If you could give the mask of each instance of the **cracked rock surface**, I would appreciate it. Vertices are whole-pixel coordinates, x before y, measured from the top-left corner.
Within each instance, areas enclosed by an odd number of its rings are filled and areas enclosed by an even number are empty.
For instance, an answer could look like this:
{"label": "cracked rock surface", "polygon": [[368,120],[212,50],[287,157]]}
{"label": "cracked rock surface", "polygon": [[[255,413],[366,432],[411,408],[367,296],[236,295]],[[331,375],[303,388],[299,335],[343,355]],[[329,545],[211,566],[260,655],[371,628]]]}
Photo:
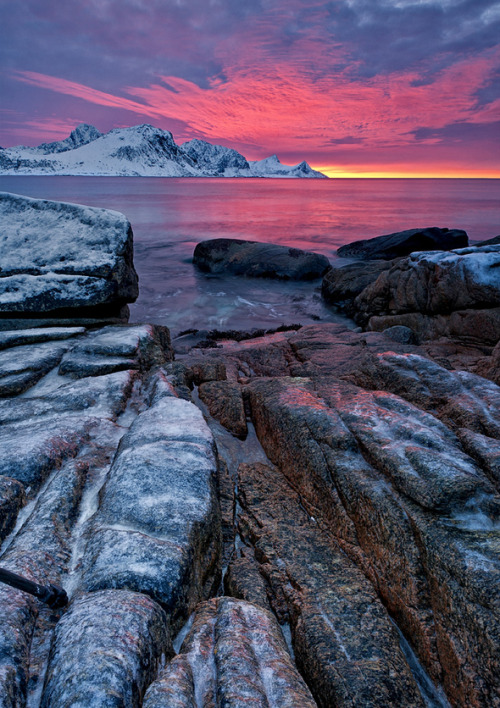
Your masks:
{"label": "cracked rock surface", "polygon": [[175,354],[167,329],[152,324],[96,328],[45,327],[0,332],[0,379],[26,374],[17,391],[6,389],[0,401],[0,566],[38,583],[63,585],[71,599],[67,607],[53,611],[28,594],[0,585],[0,707],[5,708],[83,706],[274,707],[499,706],[499,527],[500,391],[496,377],[498,353],[446,340],[411,345],[376,332],[358,333],[338,325],[319,325]]}

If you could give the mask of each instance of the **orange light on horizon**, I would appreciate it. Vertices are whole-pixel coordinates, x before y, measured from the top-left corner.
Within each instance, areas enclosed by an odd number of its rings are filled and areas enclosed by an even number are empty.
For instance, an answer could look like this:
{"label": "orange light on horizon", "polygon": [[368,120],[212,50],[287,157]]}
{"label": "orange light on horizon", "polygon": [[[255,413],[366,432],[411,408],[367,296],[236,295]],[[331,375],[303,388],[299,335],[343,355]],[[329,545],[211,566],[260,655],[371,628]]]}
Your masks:
{"label": "orange light on horizon", "polygon": [[412,167],[405,168],[397,167],[388,167],[383,170],[375,168],[371,165],[354,169],[343,168],[330,165],[326,166],[311,164],[312,168],[332,178],[346,179],[367,178],[373,179],[377,178],[384,179],[382,178],[445,179],[500,179],[500,170],[471,169],[467,168],[452,168],[420,169]]}

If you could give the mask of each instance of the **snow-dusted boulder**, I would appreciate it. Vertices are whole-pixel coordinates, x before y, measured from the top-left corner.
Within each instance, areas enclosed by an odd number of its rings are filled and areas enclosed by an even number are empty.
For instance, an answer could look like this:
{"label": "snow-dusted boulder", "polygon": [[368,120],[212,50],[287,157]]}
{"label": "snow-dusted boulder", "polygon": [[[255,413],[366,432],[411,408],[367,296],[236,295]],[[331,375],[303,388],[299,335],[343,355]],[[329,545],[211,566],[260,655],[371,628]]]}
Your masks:
{"label": "snow-dusted boulder", "polygon": [[131,226],[125,216],[117,212],[98,208],[30,198],[8,193],[0,193],[0,250],[2,257],[0,272],[0,318],[35,316],[74,318],[79,312],[88,316],[117,316],[124,305],[135,300],[138,294],[138,279],[133,263],[133,236]]}
{"label": "snow-dusted boulder", "polygon": [[359,321],[371,329],[382,330],[392,325],[407,325],[427,338],[445,335],[480,340],[484,343],[496,344],[500,337],[500,245],[464,248],[448,252],[430,252],[415,254],[400,260],[391,268],[381,273],[377,280],[365,288],[355,301]]}

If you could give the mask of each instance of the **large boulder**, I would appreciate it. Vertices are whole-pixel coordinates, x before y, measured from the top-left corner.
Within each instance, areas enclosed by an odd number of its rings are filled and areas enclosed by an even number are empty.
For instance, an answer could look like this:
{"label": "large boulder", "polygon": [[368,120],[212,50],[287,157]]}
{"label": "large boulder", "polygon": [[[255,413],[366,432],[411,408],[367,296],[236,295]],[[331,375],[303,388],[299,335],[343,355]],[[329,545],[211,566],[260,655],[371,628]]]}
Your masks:
{"label": "large boulder", "polygon": [[344,257],[371,260],[379,259],[388,260],[408,255],[413,252],[436,250],[445,251],[468,246],[468,236],[464,230],[432,227],[420,229],[412,229],[381,236],[370,239],[357,241],[338,248],[337,256]]}
{"label": "large boulder", "polygon": [[244,240],[219,238],[202,242],[197,245],[194,252],[193,261],[202,271],[218,274],[228,274],[291,280],[310,280],[321,277],[330,267],[328,259],[323,255],[294,248],[267,243]]}
{"label": "large boulder", "polygon": [[484,344],[496,344],[500,337],[500,244],[478,247],[469,247],[449,252],[432,252],[412,255],[399,261],[391,268],[382,272],[376,281],[366,287],[355,300],[358,321],[370,329],[382,330],[392,325],[406,325],[428,338],[444,335],[480,340]]}
{"label": "large boulder", "polygon": [[67,319],[73,317],[119,317],[123,307],[138,297],[138,279],[133,264],[133,236],[131,227],[126,217],[117,212],[98,208],[30,198],[8,193],[0,193],[0,250],[2,257],[0,276],[0,318],[4,320],[23,318]]}

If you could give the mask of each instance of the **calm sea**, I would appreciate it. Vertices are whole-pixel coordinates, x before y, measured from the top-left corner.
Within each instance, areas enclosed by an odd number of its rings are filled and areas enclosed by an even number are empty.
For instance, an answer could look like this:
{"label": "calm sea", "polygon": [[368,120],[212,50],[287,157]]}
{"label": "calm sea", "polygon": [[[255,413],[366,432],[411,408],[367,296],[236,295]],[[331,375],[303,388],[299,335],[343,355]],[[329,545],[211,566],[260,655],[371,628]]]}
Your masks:
{"label": "calm sea", "polygon": [[131,321],[146,321],[169,325],[174,333],[187,328],[210,329],[273,327],[285,324],[335,320],[340,317],[322,304],[318,283],[295,284],[227,277],[211,277],[198,273],[190,261],[194,248],[199,241],[219,237],[231,237],[273,242],[316,251],[329,257],[333,265],[343,265],[347,261],[335,258],[335,251],[342,244],[414,227],[445,226],[465,229],[472,241],[486,239],[500,234],[500,180],[431,180],[421,179],[297,180],[195,179],[76,177],[0,177],[0,190],[31,196],[105,207],[123,212],[132,223],[135,240],[135,263],[140,279],[140,297],[131,308]]}

